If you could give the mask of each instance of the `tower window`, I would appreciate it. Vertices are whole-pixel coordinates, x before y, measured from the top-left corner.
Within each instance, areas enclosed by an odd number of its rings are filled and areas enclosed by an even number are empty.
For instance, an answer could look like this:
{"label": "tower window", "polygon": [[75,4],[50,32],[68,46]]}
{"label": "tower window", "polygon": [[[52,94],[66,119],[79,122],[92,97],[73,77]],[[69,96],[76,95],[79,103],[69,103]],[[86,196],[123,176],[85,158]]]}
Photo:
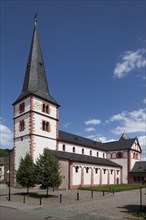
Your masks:
{"label": "tower window", "polygon": [[111,170],[111,176],[113,174],[113,170]]}
{"label": "tower window", "polygon": [[92,150],[90,150],[90,156],[92,156]]}
{"label": "tower window", "polygon": [[50,126],[49,122],[43,121],[42,124],[42,130],[45,131],[50,132]]}
{"label": "tower window", "polygon": [[42,111],[45,113],[49,114],[50,112],[49,105],[47,104],[43,104],[42,107]]}
{"label": "tower window", "polygon": [[25,128],[25,124],[24,120],[21,120],[19,123],[19,129],[20,133],[22,130],[23,132]]}
{"label": "tower window", "polygon": [[25,110],[25,103],[24,102],[20,104],[19,107],[19,113],[23,113]]}
{"label": "tower window", "polygon": [[99,154],[97,151],[97,156],[98,158]]}
{"label": "tower window", "polygon": [[105,158],[105,153],[103,153],[103,158]]}

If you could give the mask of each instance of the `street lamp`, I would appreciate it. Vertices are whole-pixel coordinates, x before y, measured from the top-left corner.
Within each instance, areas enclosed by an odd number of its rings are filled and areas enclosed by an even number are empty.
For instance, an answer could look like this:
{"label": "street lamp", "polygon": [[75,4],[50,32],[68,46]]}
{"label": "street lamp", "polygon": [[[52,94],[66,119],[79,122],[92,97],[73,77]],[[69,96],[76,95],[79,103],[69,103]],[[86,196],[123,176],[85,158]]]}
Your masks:
{"label": "street lamp", "polygon": [[10,175],[11,171],[10,170],[10,161],[11,163],[10,156],[10,151],[9,153],[9,170],[7,172],[9,175],[9,180],[8,184],[9,188],[8,199],[9,202],[11,199],[11,192],[10,189],[11,191],[10,184],[11,184]]}

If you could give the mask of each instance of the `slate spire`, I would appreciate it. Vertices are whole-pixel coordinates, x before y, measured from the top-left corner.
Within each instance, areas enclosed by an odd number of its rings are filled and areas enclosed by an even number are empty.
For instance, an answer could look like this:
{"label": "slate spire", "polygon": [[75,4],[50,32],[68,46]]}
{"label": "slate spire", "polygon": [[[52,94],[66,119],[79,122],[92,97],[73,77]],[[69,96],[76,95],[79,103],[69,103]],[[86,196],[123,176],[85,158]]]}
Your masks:
{"label": "slate spire", "polygon": [[29,55],[26,69],[25,76],[22,89],[22,93],[21,94],[16,101],[17,102],[21,99],[30,94],[32,94],[44,99],[47,101],[48,101],[59,106],[57,102],[52,98],[49,92],[47,80],[46,73],[44,65],[43,59],[40,42],[39,39],[37,27],[37,15],[35,15],[34,20],[34,27],[31,45]]}

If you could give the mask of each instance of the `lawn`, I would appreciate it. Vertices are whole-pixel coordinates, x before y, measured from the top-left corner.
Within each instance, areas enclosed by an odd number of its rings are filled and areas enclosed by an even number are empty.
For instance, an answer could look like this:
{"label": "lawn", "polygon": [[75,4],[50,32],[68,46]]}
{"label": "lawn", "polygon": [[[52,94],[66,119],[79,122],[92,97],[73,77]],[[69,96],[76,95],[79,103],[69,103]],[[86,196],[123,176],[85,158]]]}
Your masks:
{"label": "lawn", "polygon": [[105,190],[103,191],[109,191],[107,192],[112,191],[114,190],[116,192],[117,192],[129,190],[140,189],[140,187],[142,188],[146,188],[146,183],[145,185],[139,184],[121,184],[117,185],[110,185],[102,186],[86,187],[82,187],[78,189],[84,190],[101,191]]}

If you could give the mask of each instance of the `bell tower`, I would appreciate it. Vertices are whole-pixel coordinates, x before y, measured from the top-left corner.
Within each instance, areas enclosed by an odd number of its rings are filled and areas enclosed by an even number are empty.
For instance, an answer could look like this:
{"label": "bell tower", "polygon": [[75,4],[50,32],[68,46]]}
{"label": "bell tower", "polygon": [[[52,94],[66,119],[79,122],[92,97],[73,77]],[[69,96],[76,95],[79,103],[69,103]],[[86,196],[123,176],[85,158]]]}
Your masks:
{"label": "bell tower", "polygon": [[14,152],[15,170],[17,170],[19,166],[20,158],[25,156],[27,152],[30,153],[34,161],[38,158],[39,154],[43,154],[43,149],[46,148],[53,150],[57,150],[58,128],[58,123],[59,119],[58,116],[58,112],[59,104],[54,100],[50,94],[47,81],[46,73],[43,60],[39,38],[38,34],[37,23],[37,18],[35,15],[34,23],[34,27],[31,44],[25,75],[21,94],[19,96],[13,104],[14,108]]}

